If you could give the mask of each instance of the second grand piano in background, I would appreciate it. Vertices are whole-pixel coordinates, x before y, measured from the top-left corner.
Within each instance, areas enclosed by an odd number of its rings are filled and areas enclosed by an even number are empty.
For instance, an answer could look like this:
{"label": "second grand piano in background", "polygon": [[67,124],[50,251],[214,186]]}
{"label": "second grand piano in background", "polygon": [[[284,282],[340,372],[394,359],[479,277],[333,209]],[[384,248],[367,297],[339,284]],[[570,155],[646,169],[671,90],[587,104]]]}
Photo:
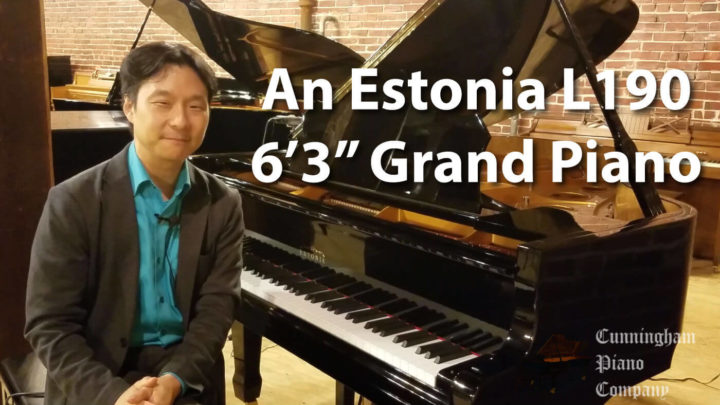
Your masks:
{"label": "second grand piano in background", "polygon": [[[596,339],[597,332],[680,332],[696,212],[689,205],[665,198],[660,202],[652,185],[636,185],[596,195],[615,209],[602,211],[557,203],[564,197],[587,186],[572,181],[548,192],[546,204],[525,201],[526,188],[509,185],[415,183],[383,184],[371,175],[368,153],[378,144],[391,139],[405,140],[413,151],[494,151],[504,140],[491,138],[485,128],[512,112],[415,110],[354,112],[349,109],[347,81],[336,92],[332,113],[308,113],[293,135],[301,141],[322,141],[332,148],[341,140],[360,140],[363,148],[353,160],[331,160],[331,180],[319,186],[301,183],[299,174],[307,169],[307,157],[299,154],[286,164],[284,175],[276,184],[261,184],[251,174],[249,153],[198,156],[192,161],[242,192],[247,234],[242,302],[233,334],[236,394],[248,402],[260,395],[260,337],[266,336],[377,404],[597,404],[608,399],[597,394],[597,387],[631,386],[669,367],[675,345],[601,345]],[[420,69],[428,80],[488,78],[499,84],[502,67],[511,66],[516,89],[525,77],[542,80],[548,93],[558,90],[563,68],[575,68],[576,77],[589,67],[576,53],[574,37],[551,0],[433,0],[426,4],[362,66],[378,68],[382,77],[404,77]],[[638,8],[629,0],[573,0],[568,3],[595,64],[613,52],[629,35],[638,19]],[[212,12],[201,1],[165,1],[165,18],[173,25],[179,15],[191,34],[212,33],[210,38],[190,38],[208,45],[220,37],[223,52],[209,55],[227,63],[239,51],[266,46],[261,29],[235,35],[245,21]],[[644,361],[642,370],[597,372],[594,367],[597,354]],[[310,54],[318,50],[273,45],[273,55]],[[240,79],[248,73],[235,69]]]}

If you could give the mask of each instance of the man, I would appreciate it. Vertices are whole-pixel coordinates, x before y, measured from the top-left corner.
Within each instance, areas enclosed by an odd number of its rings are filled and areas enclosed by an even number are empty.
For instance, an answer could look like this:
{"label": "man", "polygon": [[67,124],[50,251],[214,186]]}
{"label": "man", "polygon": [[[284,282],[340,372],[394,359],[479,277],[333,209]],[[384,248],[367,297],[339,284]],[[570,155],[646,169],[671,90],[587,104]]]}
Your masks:
{"label": "man", "polygon": [[224,404],[224,368],[221,351],[233,318],[233,310],[238,297],[243,223],[239,194],[185,160],[201,145],[208,124],[209,102],[217,87],[212,70],[200,57],[182,44],[152,43],[132,50],[122,63],[120,74],[126,115],[133,129],[133,142],[113,158],[51,188],[32,247],[26,306],[26,337],[48,370],[45,404],[91,405],[116,404],[168,405],[174,403]]}

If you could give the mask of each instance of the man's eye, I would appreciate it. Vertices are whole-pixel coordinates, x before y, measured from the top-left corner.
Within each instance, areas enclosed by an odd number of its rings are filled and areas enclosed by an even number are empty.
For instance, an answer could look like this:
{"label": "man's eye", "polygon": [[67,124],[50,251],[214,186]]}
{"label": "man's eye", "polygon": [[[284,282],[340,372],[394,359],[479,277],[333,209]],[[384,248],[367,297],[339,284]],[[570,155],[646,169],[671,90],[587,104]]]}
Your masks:
{"label": "man's eye", "polygon": [[191,105],[190,108],[194,110],[198,110],[201,111],[205,109],[206,108],[202,105]]}
{"label": "man's eye", "polygon": [[156,101],[152,104],[159,106],[168,106],[169,104],[168,102],[164,101]]}

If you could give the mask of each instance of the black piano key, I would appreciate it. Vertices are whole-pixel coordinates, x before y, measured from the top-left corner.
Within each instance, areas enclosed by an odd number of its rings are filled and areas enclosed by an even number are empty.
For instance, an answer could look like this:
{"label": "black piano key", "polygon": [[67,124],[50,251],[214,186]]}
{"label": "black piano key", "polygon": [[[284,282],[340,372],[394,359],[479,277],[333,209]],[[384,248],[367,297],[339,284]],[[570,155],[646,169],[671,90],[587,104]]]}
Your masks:
{"label": "black piano key", "polygon": [[261,258],[256,258],[253,260],[251,260],[252,265],[259,270],[261,270],[267,268],[281,268],[268,261]]}
{"label": "black piano key", "polygon": [[397,318],[385,318],[368,322],[364,327],[367,329],[372,329],[372,333],[379,333],[383,337],[391,335],[397,333],[405,332],[414,329],[414,327],[403,321]]}
{"label": "black piano key", "polygon": [[301,272],[300,274],[305,277],[311,280],[314,280],[318,278],[328,276],[334,274],[335,272],[330,269],[326,268],[316,268],[318,269],[314,269],[306,271]]}
{"label": "black piano key", "polygon": [[430,342],[436,340],[437,338],[436,336],[429,334],[425,334],[424,336],[420,336],[414,337],[405,341],[401,343],[401,346],[406,347],[411,347],[422,344]]}
{"label": "black piano key", "polygon": [[461,346],[449,342],[448,341],[449,345],[442,345],[426,353],[425,358],[434,358],[439,356],[443,356],[461,351],[464,351],[469,354],[469,350],[466,349]]}
{"label": "black piano key", "polygon": [[391,315],[393,315],[413,308],[417,306],[417,305],[410,301],[406,299],[398,299],[400,300],[393,301],[389,303],[382,305],[376,308]]}
{"label": "black piano key", "polygon": [[378,289],[374,289],[369,291],[362,293],[354,297],[357,300],[366,304],[370,306],[374,306],[383,304],[398,298],[397,296],[391,293],[384,290]]}
{"label": "black piano key", "polygon": [[292,274],[278,277],[272,277],[273,283],[277,285],[286,285],[299,282],[304,282],[308,280],[299,275],[291,273]]}
{"label": "black piano key", "polygon": [[244,255],[243,262],[244,266],[250,268],[252,268],[257,267],[258,263],[263,262],[260,258],[256,256],[251,254],[246,254],[248,255]]}
{"label": "black piano key", "polygon": [[413,327],[407,323],[397,318],[389,318],[385,319],[382,319],[369,322],[365,326],[366,329],[372,329],[372,333],[379,333],[383,337],[391,335],[396,333],[405,332],[413,329]]}
{"label": "black piano key", "polygon": [[307,279],[302,276],[298,275],[299,276],[303,278],[299,280],[299,281],[287,283],[284,287],[284,289],[294,293],[298,287],[300,287],[304,286],[309,283],[312,283],[312,281]]}
{"label": "black piano key", "polygon": [[492,336],[489,332],[484,332],[478,335],[477,335],[471,339],[465,341],[460,344],[465,347],[470,347],[476,344],[480,343],[489,339],[493,337]]}
{"label": "black piano key", "polygon": [[488,339],[480,342],[468,348],[471,350],[475,352],[477,352],[490,347],[494,345],[498,344],[502,342],[502,338],[496,336],[491,339]]}
{"label": "black piano key", "polygon": [[428,359],[436,359],[440,357],[447,358],[451,357],[456,354],[463,353],[462,355],[466,355],[470,354],[470,351],[463,347],[449,342],[442,342],[448,344],[438,346],[430,349],[427,353],[423,356]]}
{"label": "black piano key", "polygon": [[436,334],[440,334],[447,330],[448,330],[455,326],[459,324],[459,320],[448,320],[437,324],[427,329],[428,332]]}
{"label": "black piano key", "polygon": [[471,353],[470,351],[459,347],[457,347],[452,350],[450,350],[436,356],[434,360],[435,363],[440,364],[470,355]]}
{"label": "black piano key", "polygon": [[282,266],[288,269],[297,273],[301,273],[309,271],[318,269],[319,265],[313,262],[300,259],[302,260],[292,262]]}
{"label": "black piano key", "polygon": [[409,323],[413,324],[417,326],[422,326],[427,325],[441,320],[445,317],[440,313],[430,309],[426,307],[420,307],[404,314],[399,316],[399,318]]}
{"label": "black piano key", "polygon": [[386,317],[387,313],[384,312],[377,309],[371,308],[372,309],[363,310],[350,313],[346,315],[346,319],[352,320],[354,324],[355,323],[359,323]]}
{"label": "black piano key", "polygon": [[303,265],[307,265],[308,262],[296,256],[289,255],[281,258],[279,257],[272,257],[271,263],[287,269],[292,270],[297,268],[302,269]]}
{"label": "black piano key", "polygon": [[412,322],[417,318],[426,313],[429,309],[425,307],[417,307],[397,317],[408,322]]}
{"label": "black piano key", "polygon": [[419,346],[416,350],[416,354],[425,355],[426,358],[430,358],[431,353],[437,353],[438,351],[442,351],[448,348],[453,346],[453,343],[448,341],[439,341],[441,342],[430,343],[425,345]]}
{"label": "black piano key", "polygon": [[313,303],[323,302],[338,299],[346,297],[344,295],[335,290],[330,290],[328,291],[324,291],[311,294],[307,295],[305,299],[310,301]]}
{"label": "black piano key", "polygon": [[474,329],[466,333],[460,334],[450,338],[449,340],[454,343],[462,345],[465,342],[471,341],[472,340],[483,333],[485,333],[481,330]]}
{"label": "black piano key", "polygon": [[357,282],[338,289],[343,294],[350,296],[364,292],[368,290],[372,289],[372,286],[366,283],[362,282]]}
{"label": "black piano key", "polygon": [[323,303],[321,306],[337,314],[341,314],[368,307],[364,304],[359,302],[351,298],[346,298]]}
{"label": "black piano key", "polygon": [[393,343],[400,343],[400,344],[410,339],[412,339],[416,337],[426,336],[430,336],[426,331],[420,330],[414,330],[416,331],[409,332],[395,336],[393,339]]}
{"label": "black piano key", "polygon": [[461,332],[469,327],[467,324],[463,323],[464,324],[455,325],[441,331],[436,332],[437,335],[442,337],[445,338],[450,338]]}
{"label": "black piano key", "polygon": [[372,329],[375,333],[381,328],[393,324],[404,323],[398,319],[394,317],[389,318],[381,319],[371,321],[365,324],[364,327],[366,329]]}
{"label": "black piano key", "polygon": [[420,344],[432,341],[437,339],[437,337],[424,331],[419,331],[415,331],[409,332],[398,335],[393,338],[393,342],[400,344],[404,347],[411,347]]}
{"label": "black piano key", "polygon": [[261,275],[268,275],[277,274],[281,272],[286,273],[291,273],[283,268],[272,264],[268,262],[264,261],[259,261],[253,264],[253,270]]}
{"label": "black piano key", "polygon": [[350,303],[352,299],[347,297],[340,299],[336,300],[323,302],[321,305],[321,307],[326,309],[330,311],[334,311],[336,308],[341,307]]}
{"label": "black piano key", "polygon": [[314,282],[306,282],[295,287],[292,291],[295,295],[304,295],[327,290],[327,287],[321,284]]}
{"label": "black piano key", "polygon": [[379,336],[384,337],[389,336],[394,334],[406,332],[415,329],[414,326],[404,322],[393,325],[388,326],[379,330]]}
{"label": "black piano key", "polygon": [[333,312],[338,315],[343,314],[350,312],[357,311],[368,307],[365,304],[355,301],[347,305],[345,305],[340,308],[336,308]]}
{"label": "black piano key", "polygon": [[280,270],[287,271],[287,270],[270,262],[262,260],[260,260],[255,263],[254,262],[255,269],[259,272],[275,272]]}
{"label": "black piano key", "polygon": [[343,293],[343,298],[335,300],[322,303],[321,307],[329,310],[333,310],[337,308],[339,306],[345,305],[353,301],[353,299],[345,296]]}
{"label": "black piano key", "polygon": [[281,277],[287,277],[295,274],[280,267],[267,267],[265,268],[258,268],[258,274],[261,278],[265,279],[274,280]]}
{"label": "black piano key", "polygon": [[329,276],[316,279],[316,281],[330,288],[337,288],[356,281],[351,277],[341,273],[337,273]]}
{"label": "black piano key", "polygon": [[304,277],[300,275],[297,275],[297,278],[292,281],[285,283],[284,288],[286,290],[290,290],[288,291],[294,292],[295,288],[301,285],[305,284],[309,282],[309,280]]}

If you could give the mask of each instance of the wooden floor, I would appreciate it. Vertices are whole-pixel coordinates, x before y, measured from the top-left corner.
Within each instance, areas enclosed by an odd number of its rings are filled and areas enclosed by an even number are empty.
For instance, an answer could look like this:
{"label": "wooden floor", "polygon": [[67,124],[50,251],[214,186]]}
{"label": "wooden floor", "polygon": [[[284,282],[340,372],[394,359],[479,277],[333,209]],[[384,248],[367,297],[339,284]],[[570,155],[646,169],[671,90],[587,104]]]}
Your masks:
{"label": "wooden floor", "polygon": [[[699,261],[694,263],[690,278],[683,331],[695,334],[695,344],[678,345],[676,350],[671,369],[655,377],[678,379],[692,377],[703,382],[707,382],[720,372],[720,274],[713,273],[709,261]],[[334,405],[335,382],[328,376],[266,339],[264,339],[261,360],[261,372],[264,380],[262,392],[256,404],[263,405]],[[715,389],[693,382],[644,381],[640,386],[667,386],[668,390],[666,397],[613,398],[606,405],[713,405],[720,404],[720,378],[710,385]],[[233,395],[232,388],[233,364],[231,354],[232,346],[230,342],[225,347],[227,390],[228,405],[244,404]]]}

